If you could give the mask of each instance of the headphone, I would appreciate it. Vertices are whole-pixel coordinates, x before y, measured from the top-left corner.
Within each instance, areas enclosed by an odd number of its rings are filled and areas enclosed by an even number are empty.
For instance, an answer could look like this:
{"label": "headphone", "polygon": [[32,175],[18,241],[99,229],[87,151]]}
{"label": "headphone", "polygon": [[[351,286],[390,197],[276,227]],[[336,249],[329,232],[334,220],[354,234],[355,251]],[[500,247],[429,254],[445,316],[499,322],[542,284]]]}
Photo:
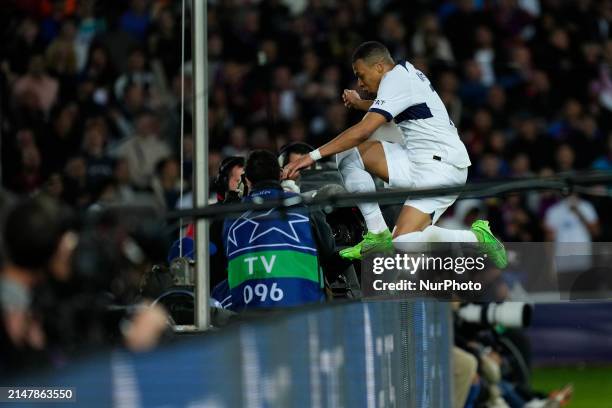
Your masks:
{"label": "headphone", "polygon": [[245,159],[240,156],[231,156],[224,159],[219,166],[218,173],[216,177],[213,182],[213,185],[217,194],[225,195],[227,191],[229,183],[229,175],[232,169],[236,166],[240,166],[244,167],[245,163]]}
{"label": "headphone", "polygon": [[[304,142],[292,142],[283,146],[280,150],[278,154],[278,162],[281,169],[288,164],[289,157],[291,153],[294,153],[296,148],[302,148],[311,152],[315,150],[314,147]],[[317,161],[314,168],[319,169],[321,168]]]}

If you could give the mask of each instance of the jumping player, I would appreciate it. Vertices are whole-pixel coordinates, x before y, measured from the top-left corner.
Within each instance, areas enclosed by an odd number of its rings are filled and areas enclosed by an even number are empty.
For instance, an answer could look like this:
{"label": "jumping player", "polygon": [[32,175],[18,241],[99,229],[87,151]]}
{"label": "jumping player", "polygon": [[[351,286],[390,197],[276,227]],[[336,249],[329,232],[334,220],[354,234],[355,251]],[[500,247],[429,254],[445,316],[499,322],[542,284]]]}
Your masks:
{"label": "jumping player", "polygon": [[[290,178],[299,170],[310,166],[319,159],[335,154],[340,173],[349,192],[375,192],[374,175],[386,181],[390,187],[418,189],[465,184],[470,163],[466,149],[440,98],[425,75],[406,61],[395,63],[386,47],[378,42],[370,41],[359,45],[352,57],[352,66],[360,88],[376,95],[376,100],[362,100],[355,91],[344,91],[343,98],[346,106],[367,111],[362,120],[313,152],[284,167],[284,176]],[[406,199],[391,235],[377,203],[357,204],[366,222],[368,231],[360,243],[340,252],[341,256],[348,259],[360,259],[368,253],[389,251],[403,243],[460,242],[481,242],[483,250],[498,267],[506,267],[507,261],[504,245],[492,235],[487,221],[479,220],[473,223],[470,230],[449,230],[434,225],[445,210],[453,204],[457,196]],[[403,144],[369,140],[369,136],[382,125],[392,120],[396,123],[403,136]]]}

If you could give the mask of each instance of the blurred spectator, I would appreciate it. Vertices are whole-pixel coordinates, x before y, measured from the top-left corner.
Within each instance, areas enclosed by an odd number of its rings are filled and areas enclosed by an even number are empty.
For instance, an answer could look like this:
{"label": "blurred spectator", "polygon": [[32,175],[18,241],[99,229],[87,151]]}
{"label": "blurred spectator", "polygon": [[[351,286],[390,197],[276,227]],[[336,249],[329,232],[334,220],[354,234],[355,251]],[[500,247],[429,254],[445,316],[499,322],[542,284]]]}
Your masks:
{"label": "blurred spectator", "polygon": [[461,119],[463,111],[463,104],[457,93],[459,85],[458,77],[451,71],[445,71],[440,74],[436,88],[441,98],[447,109],[451,119],[456,126],[461,126]]}
{"label": "blurred spectator", "polygon": [[165,143],[160,140],[158,120],[151,112],[143,112],[136,117],[136,131],[135,135],[129,138],[118,147],[117,154],[120,157],[126,159],[129,167],[131,180],[134,185],[140,188],[146,188],[149,184],[155,168],[156,163],[161,159],[170,155],[171,151]]}
{"label": "blurred spectator", "polygon": [[494,84],[496,79],[495,71],[496,57],[496,53],[493,42],[494,40],[492,31],[487,26],[481,26],[477,28],[475,35],[476,39],[475,38],[476,48],[473,57],[475,62],[479,65],[482,76],[481,82],[486,86],[490,86]]}
{"label": "blurred spectator", "polygon": [[310,49],[304,53],[301,60],[300,69],[293,77],[294,84],[302,96],[305,96],[305,87],[315,85],[317,80],[319,79],[320,67],[320,61],[318,56],[314,50]]}
{"label": "blurred spectator", "polygon": [[500,209],[503,222],[505,228],[503,232],[504,240],[511,242],[532,242],[541,240],[536,220],[529,210],[525,201],[525,197],[518,194],[513,194],[506,197]]}
{"label": "blurred spectator", "polygon": [[457,7],[453,13],[446,19],[444,26],[447,37],[451,42],[454,54],[459,62],[461,62],[470,57],[474,47],[474,32],[476,28],[484,25],[493,26],[491,16],[475,8],[473,0],[458,0]]}
{"label": "blurred spectator", "polygon": [[87,168],[87,183],[93,186],[97,185],[100,181],[111,178],[113,173],[113,160],[106,153],[105,147],[106,143],[106,128],[103,120],[99,119],[91,119],[86,123],[82,150]]}
{"label": "blurred spectator", "polygon": [[30,59],[27,73],[19,78],[15,83],[13,89],[13,95],[18,105],[25,105],[30,106],[41,111],[45,114],[49,112],[57,100],[59,92],[59,82],[54,78],[46,73],[44,59],[42,55],[37,54],[32,56]]}
{"label": "blurred spectator", "polygon": [[40,151],[36,144],[32,143],[22,148],[20,152],[20,159],[21,167],[12,184],[15,191],[21,193],[31,193],[36,191],[41,185],[43,181],[41,170],[41,156]]}
{"label": "blurred spectator", "polygon": [[291,81],[291,72],[289,68],[285,66],[281,66],[276,69],[274,74],[275,88],[277,93],[278,103],[278,111],[279,119],[287,121],[294,119],[297,113],[297,105],[296,94]]}
{"label": "blurred spectator", "polygon": [[130,0],[130,8],[120,17],[120,25],[121,29],[135,37],[138,40],[144,40],[150,24],[150,17],[148,11],[148,0]]}
{"label": "blurred spectator", "polygon": [[129,203],[135,201],[136,194],[130,182],[130,176],[128,163],[126,159],[120,159],[115,160],[113,171],[113,177],[116,183],[116,187],[117,201],[123,203]]}
{"label": "blurred spectator", "polygon": [[236,156],[240,156],[245,157],[248,151],[247,140],[247,132],[245,128],[241,126],[236,126],[231,129],[229,137],[229,144],[223,147],[222,153],[225,157]]}
{"label": "blurred spectator", "polygon": [[488,179],[501,179],[504,175],[504,162],[498,157],[489,153],[485,153],[482,157],[480,161],[480,165],[478,171],[481,178]]}
{"label": "blurred spectator", "polygon": [[135,132],[134,126],[138,116],[146,109],[146,102],[147,98],[146,89],[141,85],[133,83],[128,85],[125,90],[123,97],[117,109],[113,109],[109,112],[112,119],[115,123],[116,127],[120,133],[122,138],[127,138]]}
{"label": "blurred spectator", "polygon": [[66,260],[64,250],[71,252],[74,247],[74,237],[66,235],[66,225],[63,225],[59,207],[51,200],[40,197],[21,202],[8,213],[3,230],[3,239],[7,260],[0,274],[0,340],[2,344],[0,356],[0,370],[6,375],[13,375],[20,371],[43,365],[47,362],[46,350],[46,338],[41,320],[33,306],[33,293],[36,286],[42,282],[47,268],[65,268]]}
{"label": "blurred spectator", "polygon": [[52,172],[61,171],[64,167],[68,159],[78,153],[82,144],[82,137],[77,126],[79,114],[79,106],[73,103],[57,107],[54,111],[54,117],[51,123],[52,127],[39,142],[45,154],[44,159],[44,165],[47,172]]}
{"label": "blurred spectator", "polygon": [[[397,14],[391,13],[387,13],[382,16],[379,33],[381,39],[386,44],[393,59],[398,60],[405,58],[408,53],[408,50],[404,44],[406,43],[406,30],[401,20]],[[345,55],[344,59],[347,60],[352,52],[360,43],[347,44],[350,48],[351,51]],[[435,42],[437,40],[435,31],[430,39]],[[430,28],[436,28],[430,26]]]}
{"label": "blurred spectator", "polygon": [[180,188],[180,169],[178,161],[174,158],[170,157],[160,160],[155,167],[155,175],[151,184],[155,197],[157,205],[161,208],[166,209],[174,209],[179,198]]}
{"label": "blurred spectator", "polygon": [[487,98],[487,106],[490,114],[491,114],[494,127],[500,129],[508,128],[509,122],[507,112],[509,108],[507,104],[507,98],[505,90],[500,86],[492,86],[489,90]]}
{"label": "blurred spectator", "polygon": [[522,152],[526,154],[529,160],[531,166],[534,166],[534,170],[540,170],[542,167],[551,166],[554,159],[551,154],[554,149],[554,143],[540,132],[538,123],[534,118],[527,118],[519,119],[517,136],[513,142],[509,145],[509,151],[514,152]]}
{"label": "blurred spectator", "polygon": [[131,51],[128,57],[128,62],[127,71],[116,80],[114,87],[115,97],[118,99],[122,99],[126,89],[130,85],[136,84],[149,91],[153,84],[153,74],[148,70],[147,63],[147,58],[143,49],[137,47]]}
{"label": "blurred spectator", "polygon": [[16,34],[16,38],[11,41],[6,43],[6,58],[4,61],[8,64],[8,68],[17,75],[25,74],[28,69],[30,58],[34,55],[41,55],[44,51],[44,46],[40,37],[40,28],[36,21],[30,17],[26,17],[20,23]]}
{"label": "blurred spectator", "polygon": [[112,96],[108,93],[116,75],[114,69],[112,61],[107,49],[102,44],[95,44],[91,46],[85,66],[83,70],[82,75],[89,80],[93,81],[95,85],[105,92],[105,96],[104,97],[106,101]]}
{"label": "blurred spectator", "polygon": [[555,84],[565,84],[561,87],[555,87],[555,92],[562,97],[566,98],[576,94],[577,86],[574,82],[575,64],[575,56],[569,35],[566,29],[559,27],[552,30],[548,35],[548,39],[541,45],[541,49],[535,54],[538,58],[538,65],[544,68],[549,75],[551,82]]}
{"label": "blurred spectator", "polygon": [[511,177],[518,178],[529,177],[533,177],[533,173],[531,171],[529,158],[526,154],[522,153],[518,153],[513,157],[511,164],[511,174],[510,172]]}
{"label": "blurred spectator", "polygon": [[181,50],[181,44],[180,27],[177,26],[177,20],[170,8],[165,8],[158,13],[155,23],[156,25],[156,30],[153,30],[148,40],[152,58],[158,59],[161,63],[165,73],[166,80],[170,80],[179,70],[181,62],[181,52],[168,52],[168,50]]}
{"label": "blurred spectator", "polygon": [[[600,232],[599,218],[593,204],[573,194],[549,208],[545,216],[545,230],[547,240],[555,242],[556,268],[557,273],[568,273],[569,279],[575,278],[577,274],[587,271],[592,266],[592,257],[591,242],[599,236]],[[565,279],[561,278],[560,283],[565,283]],[[563,289],[568,290],[567,286],[561,285]]]}
{"label": "blurred spectator", "polygon": [[208,165],[208,170],[209,178],[213,179],[217,176],[217,172],[223,159],[221,153],[217,151],[211,150],[210,152],[209,150]]}
{"label": "blurred spectator", "polygon": [[561,144],[556,151],[556,167],[557,171],[564,172],[569,172],[574,170],[575,153],[571,146],[567,144]]}
{"label": "blurred spectator", "polygon": [[485,109],[478,109],[475,113],[472,119],[472,127],[464,133],[465,142],[470,153],[476,155],[480,155],[484,151],[485,145],[493,129],[493,124],[492,117],[489,111]]}
{"label": "blurred spectator", "polygon": [[464,79],[460,87],[459,94],[466,104],[472,107],[480,106],[485,101],[488,89],[483,79],[483,74],[480,66],[475,60],[469,60],[464,63]]}
{"label": "blurred spectator", "polygon": [[526,11],[519,7],[518,0],[501,0],[498,5],[494,17],[496,25],[496,29],[501,33],[508,43],[509,43],[519,39],[529,40],[534,34],[534,27],[531,27],[532,18]]}
{"label": "blurred spectator", "polygon": [[68,203],[80,209],[85,208],[90,204],[91,199],[90,190],[90,186],[87,185],[87,165],[85,159],[81,156],[74,156],[67,161],[64,171],[64,200]]}
{"label": "blurred spectator", "polygon": [[597,158],[592,164],[592,168],[598,170],[612,170],[612,133],[608,134],[607,142],[605,148],[605,154]]}
{"label": "blurred spectator", "polygon": [[77,8],[78,22],[75,48],[77,56],[77,65],[79,72],[84,68],[90,47],[91,44],[96,37],[98,35],[104,32],[106,28],[106,21],[95,14],[96,4],[99,0],[82,0],[78,2]]}
{"label": "blurred spectator", "polygon": [[432,14],[428,14],[421,18],[418,28],[412,39],[412,49],[415,55],[424,57],[429,61],[433,62],[440,61],[447,63],[455,62],[450,44],[446,38],[440,30],[436,16]]}
{"label": "blurred spectator", "polygon": [[75,21],[71,19],[66,19],[62,24],[61,29],[59,34],[48,47],[46,53],[47,65],[51,73],[65,83],[61,89],[68,89],[70,85],[74,85],[75,76],[78,71],[78,66],[77,55],[75,47],[77,29]]}
{"label": "blurred spectator", "polygon": [[102,44],[108,49],[112,60],[116,67],[121,73],[127,70],[129,52],[139,45],[139,43],[134,37],[119,27],[119,22],[117,18],[113,17],[108,19],[109,23],[109,30],[101,35],[99,39]]}

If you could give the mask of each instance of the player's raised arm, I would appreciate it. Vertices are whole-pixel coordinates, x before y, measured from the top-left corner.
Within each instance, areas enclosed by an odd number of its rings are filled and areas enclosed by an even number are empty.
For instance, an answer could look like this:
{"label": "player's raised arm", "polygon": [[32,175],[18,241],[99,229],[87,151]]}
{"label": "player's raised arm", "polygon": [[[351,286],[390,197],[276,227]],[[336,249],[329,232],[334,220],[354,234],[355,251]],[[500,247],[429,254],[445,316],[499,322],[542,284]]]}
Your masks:
{"label": "player's raised arm", "polygon": [[308,167],[321,158],[345,151],[359,145],[363,142],[379,127],[386,122],[386,118],[381,114],[373,112],[368,112],[360,122],[341,133],[329,142],[300,159],[290,163],[283,169],[283,178],[292,178],[300,169]]}

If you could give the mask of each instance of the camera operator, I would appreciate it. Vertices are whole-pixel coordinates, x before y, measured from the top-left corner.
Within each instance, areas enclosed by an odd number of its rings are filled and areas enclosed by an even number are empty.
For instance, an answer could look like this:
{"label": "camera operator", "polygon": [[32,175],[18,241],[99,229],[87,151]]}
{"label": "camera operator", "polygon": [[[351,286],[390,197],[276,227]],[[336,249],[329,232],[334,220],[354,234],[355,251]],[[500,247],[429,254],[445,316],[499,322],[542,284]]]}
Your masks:
{"label": "camera operator", "polygon": [[[342,243],[345,234],[340,233],[340,228],[347,232],[347,224],[354,224],[346,220],[347,214],[353,215],[351,210],[337,209],[327,214],[322,210],[312,210],[310,216],[319,226],[319,230],[326,232],[321,239],[326,241],[324,247],[330,248],[327,267],[334,268],[341,268],[342,272],[336,281],[328,281],[328,286],[334,297],[347,298],[361,298],[361,288],[354,265],[345,261],[338,255],[333,255],[338,253],[336,238]],[[320,197],[330,196],[335,194],[347,192],[342,185],[328,182],[317,183],[317,189],[312,192],[303,191],[301,173],[296,173],[295,179],[283,179],[281,185],[285,191],[291,191],[297,193],[303,193],[310,196],[318,195]],[[285,145],[279,152],[278,161],[281,168],[292,162],[298,160],[315,149],[310,145],[302,142],[295,142]],[[319,164],[315,163],[308,170],[316,169],[320,171]],[[332,222],[336,230],[330,225]]]}
{"label": "camera operator", "polygon": [[[294,142],[286,145],[279,151],[278,160],[280,167],[282,168],[288,164],[297,160],[315,149],[311,146],[302,142]],[[300,186],[299,173],[297,173],[295,178],[282,180],[281,184],[284,190],[297,193],[301,192]],[[316,166],[315,162],[312,167]]]}
{"label": "camera operator", "polygon": [[[231,156],[224,159],[220,164],[217,175],[212,184],[217,197],[217,203],[212,205],[217,206],[222,205],[226,203],[239,202],[244,194],[244,183],[242,179],[244,171],[244,158],[239,156]],[[221,282],[227,278],[227,259],[223,250],[222,240],[223,224],[223,219],[213,219],[210,224],[209,234],[210,246],[210,286],[211,290]],[[190,224],[186,231],[185,236],[190,239],[194,239],[194,224]]]}
{"label": "camera operator", "polygon": [[[228,261],[228,283],[231,300],[229,308],[236,311],[296,306],[324,300],[324,278],[320,272],[321,266],[328,280],[335,280],[342,268],[335,264],[334,244],[331,232],[326,224],[310,217],[306,207],[297,204],[284,211],[276,208],[264,211],[248,211],[236,219],[225,220],[223,240]],[[249,155],[245,167],[245,175],[250,195],[244,198],[245,202],[262,201],[295,197],[296,193],[284,191],[280,184],[281,170],[276,157],[270,152],[258,149]]]}

